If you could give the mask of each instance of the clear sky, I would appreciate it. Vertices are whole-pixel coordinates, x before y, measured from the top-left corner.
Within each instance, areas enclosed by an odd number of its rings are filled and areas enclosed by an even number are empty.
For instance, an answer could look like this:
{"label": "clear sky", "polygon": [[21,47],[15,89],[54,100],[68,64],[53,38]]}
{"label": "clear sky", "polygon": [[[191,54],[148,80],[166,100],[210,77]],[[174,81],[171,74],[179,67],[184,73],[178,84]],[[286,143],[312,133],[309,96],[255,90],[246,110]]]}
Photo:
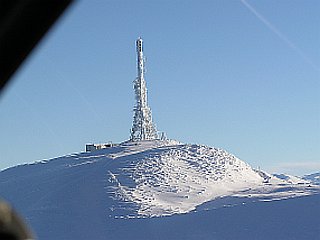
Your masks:
{"label": "clear sky", "polygon": [[136,74],[135,40],[140,36],[144,39],[144,52],[147,58],[147,68],[146,79],[149,92],[149,102],[158,130],[165,131],[169,137],[188,143],[197,143],[225,149],[251,165],[272,172],[299,174],[312,173],[320,169],[320,1],[316,0],[209,0],[115,1],[88,0],[75,3],[41,43],[14,77],[13,81],[0,98],[0,169],[22,163],[55,157],[84,150],[85,143],[120,142],[128,139],[132,122],[134,99],[133,84]]}

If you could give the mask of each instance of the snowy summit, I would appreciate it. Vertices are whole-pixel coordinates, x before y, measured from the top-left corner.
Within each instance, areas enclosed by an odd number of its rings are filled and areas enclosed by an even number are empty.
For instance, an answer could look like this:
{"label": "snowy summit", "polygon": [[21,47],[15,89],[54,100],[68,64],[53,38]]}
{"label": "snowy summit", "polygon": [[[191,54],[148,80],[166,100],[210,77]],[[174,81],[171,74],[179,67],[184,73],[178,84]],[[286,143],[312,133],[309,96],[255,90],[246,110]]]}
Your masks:
{"label": "snowy summit", "polygon": [[[275,199],[281,199],[312,194],[315,188],[308,188],[310,182],[296,178],[295,185],[290,181],[281,179],[257,170],[252,169],[249,165],[224,150],[201,145],[195,145],[183,144],[172,141],[163,141],[155,140],[153,141],[127,142],[114,149],[111,155],[105,155],[112,158],[117,167],[108,170],[110,186],[109,191],[115,200],[122,202],[121,208],[126,209],[125,205],[135,205],[136,211],[129,213],[136,216],[155,217],[190,212],[203,203],[227,196],[248,196],[258,198],[265,201]],[[112,209],[117,212],[117,205]],[[290,185],[290,192],[286,191]]]}
{"label": "snowy summit", "polygon": [[[50,209],[61,208],[61,203],[80,199],[83,193],[80,189],[85,189],[90,196],[98,196],[96,200],[102,202],[107,215],[112,218],[145,218],[166,216],[194,211],[204,203],[227,197],[244,198],[248,201],[270,201],[310,195],[319,192],[319,186],[313,184],[309,181],[298,178],[288,178],[280,178],[252,168],[246,163],[224,150],[196,144],[184,144],[170,140],[145,140],[133,142],[128,141],[116,146],[90,152],[80,153],[11,168],[0,172],[0,187],[4,196],[12,197],[14,202],[27,204],[29,200],[37,200],[31,203],[27,209],[34,213],[41,209]],[[64,192],[73,189],[74,194],[70,198],[64,196]],[[50,194],[45,194],[46,189],[50,189]],[[93,180],[95,184],[88,184]],[[28,194],[24,192],[32,192],[32,195]]]}
{"label": "snowy summit", "polygon": [[[138,69],[138,76],[134,82],[135,100],[133,124],[129,140],[119,144],[92,144],[87,146],[89,151],[9,168],[0,172],[0,193],[22,213],[41,239],[150,239],[154,229],[149,224],[153,223],[157,226],[166,226],[161,231],[166,232],[165,239],[199,239],[199,235],[205,239],[209,239],[222,228],[219,239],[225,239],[226,234],[231,234],[229,239],[235,239],[233,232],[218,225],[213,233],[210,226],[205,231],[193,234],[204,227],[203,223],[214,223],[215,214],[204,216],[208,221],[191,221],[199,216],[203,216],[202,212],[214,209],[242,206],[249,203],[269,202],[306,196],[315,196],[320,193],[320,187],[317,182],[319,175],[311,175],[303,179],[283,174],[273,175],[252,168],[248,164],[224,150],[207,146],[194,144],[184,144],[164,137],[160,139],[152,119],[151,110],[147,103],[147,91],[144,76],[144,61],[141,37],[136,41]],[[183,220],[175,223],[175,235],[170,230],[170,220],[177,216],[186,216]],[[261,237],[256,231],[260,226],[251,223],[250,233],[262,239],[268,239],[269,235]],[[189,235],[183,221],[193,222],[195,227]],[[317,197],[312,197],[305,205],[309,207],[317,201]],[[250,207],[244,214],[237,208],[238,216],[250,216]],[[236,234],[237,239],[247,239],[247,232]],[[236,228],[239,224],[231,221],[238,219],[233,215],[227,219]],[[305,236],[305,232],[295,231],[294,235]],[[273,211],[267,210],[266,217],[273,216]],[[219,220],[226,215],[217,215]],[[140,230],[141,226],[145,230],[143,235]],[[125,226],[125,232],[118,229]],[[240,229],[248,229],[248,225]],[[312,236],[317,235],[311,231]],[[256,216],[255,211],[251,215]]]}
{"label": "snowy summit", "polygon": [[[143,234],[134,230],[137,225],[141,228],[148,229],[152,219],[166,219],[162,216],[186,216],[175,223],[177,227],[184,222],[201,216],[205,213],[209,213],[210,219],[225,218],[218,209],[229,208],[236,212],[241,210],[240,206],[248,205],[261,202],[267,209],[270,203],[276,200],[299,199],[300,204],[308,200],[305,204],[313,209],[311,213],[305,210],[306,216],[299,215],[299,219],[304,219],[312,213],[316,214],[314,204],[319,200],[313,196],[319,196],[320,187],[305,180],[295,178],[294,182],[281,179],[267,173],[253,169],[246,163],[224,150],[201,145],[184,144],[174,141],[147,140],[135,142],[129,141],[116,146],[90,152],[79,153],[10,168],[0,172],[0,183],[1,195],[6,197],[27,219],[30,224],[41,239],[104,239],[108,235],[112,239],[128,239],[132,234],[136,234],[136,239],[150,239],[151,229]],[[176,239],[167,226],[168,232],[165,239]],[[155,221],[160,226],[167,224],[169,220]],[[245,215],[257,213],[251,213],[255,208],[249,207]],[[179,237],[184,236],[185,229],[181,226]],[[253,233],[260,227],[255,225],[249,230]],[[209,227],[206,231],[207,237],[213,236]],[[124,226],[130,230],[120,231],[119,224]],[[190,231],[197,231],[200,225],[196,228],[190,227]],[[190,235],[187,239],[199,239],[195,236]],[[270,217],[276,213],[271,208]],[[228,221],[237,220],[234,215]],[[304,232],[292,232],[303,236]],[[220,236],[225,236],[225,230]],[[273,221],[266,224],[272,225]]]}

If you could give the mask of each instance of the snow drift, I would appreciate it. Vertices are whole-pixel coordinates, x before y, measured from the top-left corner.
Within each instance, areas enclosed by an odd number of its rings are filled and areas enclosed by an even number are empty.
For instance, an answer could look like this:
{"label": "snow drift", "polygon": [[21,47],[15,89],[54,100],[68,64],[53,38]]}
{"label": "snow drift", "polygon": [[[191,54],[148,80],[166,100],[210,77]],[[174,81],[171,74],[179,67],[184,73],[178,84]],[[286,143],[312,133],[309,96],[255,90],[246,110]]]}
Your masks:
{"label": "snow drift", "polygon": [[[278,200],[307,196],[315,196],[319,191],[319,186],[311,184],[308,180],[298,181],[288,181],[258,170],[253,169],[247,164],[224,150],[200,145],[181,144],[175,141],[157,141],[124,142],[118,146],[88,153],[80,153],[10,168],[0,172],[0,195],[13,204],[27,219],[41,238],[46,239],[104,239],[106,234],[117,240],[122,232],[118,228],[118,224],[126,228],[137,224],[145,228],[148,222],[131,222],[135,220],[146,221],[159,217],[184,214],[187,218],[194,218],[196,213],[219,208],[240,206],[257,202],[271,202]],[[187,239],[198,239],[190,237],[183,236]],[[128,222],[120,224],[121,219]],[[151,239],[147,236],[139,239]]]}
{"label": "snow drift", "polygon": [[[199,205],[203,203],[214,199],[218,197],[229,195],[242,190],[262,184],[264,180],[261,176],[248,165],[234,156],[223,150],[199,145],[177,145],[166,142],[160,147],[154,148],[155,141],[151,142],[129,143],[122,145],[134,152],[136,147],[140,148],[144,146],[146,151],[141,155],[130,158],[130,162],[126,163],[123,167],[117,169],[113,172],[109,170],[110,180],[113,185],[114,192],[118,199],[135,203],[139,206],[137,214],[147,216],[158,216],[171,215],[175,213],[185,213],[195,209]],[[126,161],[126,156],[119,153],[113,160],[121,162]]]}

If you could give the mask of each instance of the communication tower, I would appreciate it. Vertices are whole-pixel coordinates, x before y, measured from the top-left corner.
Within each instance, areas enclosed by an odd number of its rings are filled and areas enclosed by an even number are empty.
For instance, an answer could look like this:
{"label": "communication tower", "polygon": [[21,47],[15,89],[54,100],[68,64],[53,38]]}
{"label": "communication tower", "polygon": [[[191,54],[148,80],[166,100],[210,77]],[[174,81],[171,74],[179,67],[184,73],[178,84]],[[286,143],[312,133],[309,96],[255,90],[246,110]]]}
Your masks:
{"label": "communication tower", "polygon": [[133,110],[134,114],[132,127],[131,132],[130,140],[133,141],[149,140],[158,139],[157,129],[152,121],[152,117],[151,110],[147,102],[147,92],[146,83],[144,78],[145,72],[145,59],[143,53],[143,41],[141,37],[136,40],[137,62],[137,68],[138,74],[137,78],[133,81],[134,87],[135,97],[136,103]]}

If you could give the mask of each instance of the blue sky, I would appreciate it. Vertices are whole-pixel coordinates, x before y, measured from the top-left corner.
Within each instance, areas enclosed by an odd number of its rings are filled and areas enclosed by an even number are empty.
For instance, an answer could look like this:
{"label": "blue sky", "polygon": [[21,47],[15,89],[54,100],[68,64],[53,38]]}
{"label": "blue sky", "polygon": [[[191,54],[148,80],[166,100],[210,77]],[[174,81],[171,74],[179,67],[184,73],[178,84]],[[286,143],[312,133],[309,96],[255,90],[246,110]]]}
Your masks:
{"label": "blue sky", "polygon": [[136,75],[135,41],[140,35],[144,40],[144,51],[147,58],[147,68],[146,79],[149,92],[149,102],[158,130],[165,131],[169,137],[183,142],[204,144],[225,149],[252,165],[273,172],[284,172],[294,174],[304,174],[320,170],[320,27],[320,2],[316,0],[248,0],[180,1],[176,0],[150,1],[80,1],[73,5],[37,48],[14,77],[13,81],[0,98],[0,169],[18,164],[55,157],[83,150],[86,142],[119,142],[128,139],[132,121],[134,99],[132,83]]}

